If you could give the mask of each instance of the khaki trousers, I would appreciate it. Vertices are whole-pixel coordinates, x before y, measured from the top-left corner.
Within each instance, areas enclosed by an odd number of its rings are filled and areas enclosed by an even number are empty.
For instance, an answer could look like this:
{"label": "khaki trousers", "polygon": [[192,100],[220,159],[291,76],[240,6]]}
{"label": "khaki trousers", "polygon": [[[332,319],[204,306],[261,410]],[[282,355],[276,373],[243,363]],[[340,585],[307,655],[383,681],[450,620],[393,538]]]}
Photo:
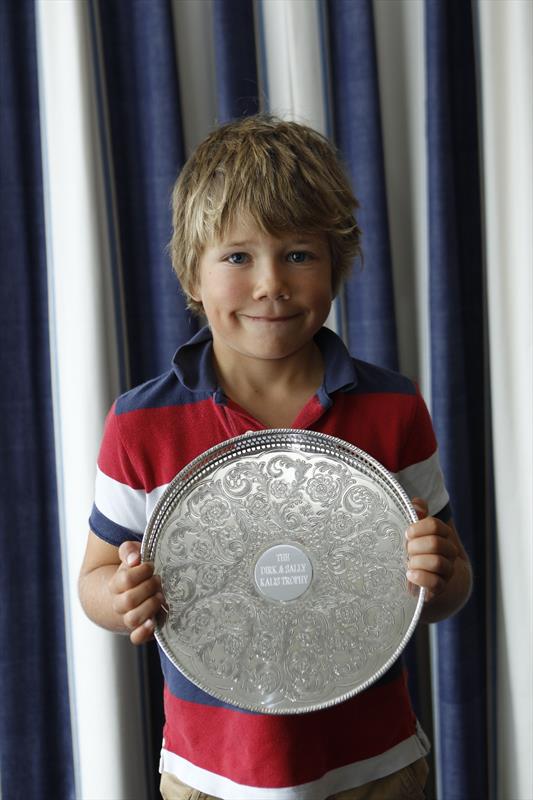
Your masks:
{"label": "khaki trousers", "polygon": [[[330,796],[327,800],[425,800],[424,788],[429,770],[425,758],[421,758],[410,765],[390,775],[358,787],[340,792]],[[169,773],[162,773],[160,788],[163,800],[221,800],[184,784]]]}

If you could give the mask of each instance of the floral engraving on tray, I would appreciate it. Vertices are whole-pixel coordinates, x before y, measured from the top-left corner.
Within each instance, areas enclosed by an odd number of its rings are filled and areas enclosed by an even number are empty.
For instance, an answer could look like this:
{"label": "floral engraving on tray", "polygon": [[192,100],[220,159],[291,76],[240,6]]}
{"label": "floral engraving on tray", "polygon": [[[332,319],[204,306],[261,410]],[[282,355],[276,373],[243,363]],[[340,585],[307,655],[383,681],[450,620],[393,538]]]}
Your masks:
{"label": "floral engraving on tray", "polygon": [[[328,454],[263,452],[240,457],[236,463],[223,463],[192,485],[166,519],[156,550],[156,569],[161,575],[170,613],[160,632],[170,651],[178,655],[178,665],[202,687],[220,697],[247,707],[290,708],[325,702],[368,680],[392,655],[412,615],[417,600],[407,591],[404,531],[407,522],[393,500],[370,478]],[[272,546],[286,543],[302,549],[312,563],[312,583],[303,595],[286,603],[261,594],[254,580],[254,568],[262,553]]]}

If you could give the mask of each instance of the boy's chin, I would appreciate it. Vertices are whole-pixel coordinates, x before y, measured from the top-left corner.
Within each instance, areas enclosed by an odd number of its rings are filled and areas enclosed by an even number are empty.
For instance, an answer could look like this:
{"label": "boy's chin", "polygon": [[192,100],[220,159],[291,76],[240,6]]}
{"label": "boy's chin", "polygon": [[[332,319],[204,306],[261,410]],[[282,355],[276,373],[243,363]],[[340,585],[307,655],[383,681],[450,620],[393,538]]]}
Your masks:
{"label": "boy's chin", "polygon": [[293,358],[304,358],[307,353],[315,349],[316,345],[312,339],[298,343],[294,342],[268,346],[265,342],[262,346],[242,348],[241,354],[250,359],[258,361],[271,362],[283,361]]}

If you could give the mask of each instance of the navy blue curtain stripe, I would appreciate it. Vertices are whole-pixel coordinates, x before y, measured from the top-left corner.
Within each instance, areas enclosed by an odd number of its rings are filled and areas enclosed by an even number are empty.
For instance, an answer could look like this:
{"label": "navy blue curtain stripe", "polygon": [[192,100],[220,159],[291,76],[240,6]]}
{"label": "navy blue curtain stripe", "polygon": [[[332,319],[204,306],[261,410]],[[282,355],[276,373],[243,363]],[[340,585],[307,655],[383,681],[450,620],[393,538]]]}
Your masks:
{"label": "navy blue curtain stripe", "polygon": [[392,369],[398,368],[395,314],[385,182],[372,0],[328,0],[328,22],[330,42],[334,135],[348,168],[356,195],[361,205],[359,220],[363,233],[364,269],[356,272],[345,288],[346,324],[348,342],[351,352],[361,358]]}
{"label": "navy blue curtain stripe", "polygon": [[[387,210],[373,11],[371,0],[328,0],[328,15],[327,26],[329,30],[334,132],[337,145],[342,153],[361,207],[358,216],[363,235],[364,269],[357,265],[353,276],[345,287],[344,302],[344,327],[351,352],[359,357],[392,369],[398,369],[398,358],[390,244]],[[404,656],[408,668],[410,689],[415,709],[423,725],[430,730],[432,722],[425,675],[429,672],[427,635],[418,633],[409,645]]]}
{"label": "navy blue curtain stripe", "polygon": [[0,3],[0,243],[2,266],[0,273],[0,300],[2,307],[2,380],[0,394],[0,477],[4,500],[1,506],[2,557],[0,561],[0,585],[3,591],[0,606],[0,725],[1,793],[3,798],[74,798],[74,779],[58,517],[50,366],[47,285],[35,27],[35,6],[33,0]]}
{"label": "navy blue curtain stripe", "polygon": [[[98,35],[96,43],[102,50],[98,55],[103,68],[101,96],[107,99],[111,164],[106,166],[113,179],[118,230],[114,232],[120,244],[120,256],[125,302],[128,363],[124,368],[132,387],[166,370],[177,347],[191,336],[198,326],[187,311],[177,280],[172,272],[167,249],[171,234],[171,189],[184,161],[184,151],[173,20],[170,0],[129,0],[92,0]],[[158,762],[164,717],[162,704],[163,684],[156,647],[152,644],[138,651],[140,672],[145,691],[142,708],[146,720],[147,790],[149,797],[158,797]]]}
{"label": "navy blue curtain stripe", "polygon": [[471,3],[456,3],[427,0],[425,24],[427,83],[427,110],[431,348],[433,417],[441,451],[441,460],[452,499],[454,517],[474,566],[475,586],[473,597],[459,616],[438,625],[438,683],[442,800],[489,797],[487,766],[487,636],[485,615],[486,581],[486,555],[490,548],[490,524],[486,517],[487,497],[488,450],[485,444],[486,425],[485,418],[487,377],[485,373],[479,157],[474,45]]}
{"label": "navy blue curtain stripe", "polygon": [[101,33],[112,156],[116,198],[129,348],[129,373],[131,385],[135,385],[167,369],[175,348],[195,331],[195,327],[188,314],[176,279],[171,271],[167,248],[171,233],[170,197],[173,184],[184,159],[180,104],[173,25],[170,0],[131,0],[125,3],[120,0],[95,0]]}
{"label": "navy blue curtain stripe", "polygon": [[256,57],[253,0],[217,0],[213,5],[213,26],[216,73],[216,82],[218,113],[218,122],[222,123],[259,112],[257,64]]}

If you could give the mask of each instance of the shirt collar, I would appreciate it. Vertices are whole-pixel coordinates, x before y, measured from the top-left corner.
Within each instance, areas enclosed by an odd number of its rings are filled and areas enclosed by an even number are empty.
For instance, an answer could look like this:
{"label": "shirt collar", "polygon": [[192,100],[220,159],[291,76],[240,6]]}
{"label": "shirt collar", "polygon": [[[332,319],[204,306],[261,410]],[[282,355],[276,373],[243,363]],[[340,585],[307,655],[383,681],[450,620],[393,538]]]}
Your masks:
{"label": "shirt collar", "polygon": [[[215,393],[219,388],[212,357],[212,336],[209,327],[205,326],[194,336],[177,350],[174,356],[172,366],[174,372],[183,386],[193,392]],[[322,389],[328,397],[335,391],[352,389],[357,383],[357,374],[355,364],[340,337],[328,328],[322,327],[316,335],[315,340],[322,354],[325,367],[325,375]]]}
{"label": "shirt collar", "polygon": [[212,393],[216,391],[218,387],[217,378],[213,364],[212,353],[213,348],[211,331],[207,325],[198,331],[192,338],[183,345],[179,347],[174,356],[172,366],[174,372],[183,386],[193,392],[205,392]]}

